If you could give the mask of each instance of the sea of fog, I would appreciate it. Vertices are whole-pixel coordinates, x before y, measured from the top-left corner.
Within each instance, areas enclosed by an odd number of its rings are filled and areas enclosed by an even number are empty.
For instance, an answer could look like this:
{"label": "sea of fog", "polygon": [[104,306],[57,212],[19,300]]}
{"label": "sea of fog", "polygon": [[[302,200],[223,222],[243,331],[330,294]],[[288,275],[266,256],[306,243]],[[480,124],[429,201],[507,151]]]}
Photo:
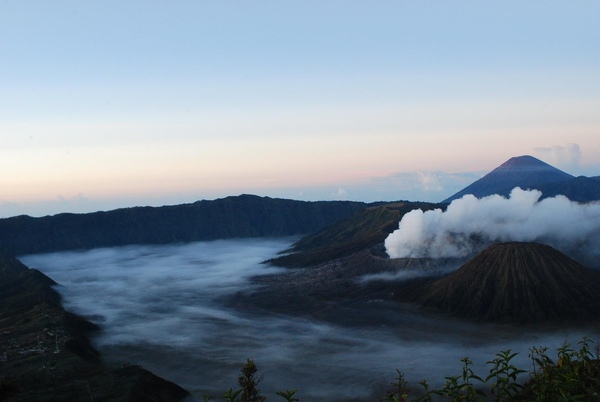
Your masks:
{"label": "sea of fog", "polygon": [[[398,369],[404,372],[408,381],[415,384],[423,379],[440,386],[444,376],[461,374],[461,357],[470,356],[481,374],[488,370],[484,363],[494,358],[494,353],[509,348],[518,353],[516,364],[527,370],[530,366],[527,356],[530,346],[558,347],[566,340],[576,343],[582,335],[596,336],[583,330],[522,331],[509,327],[450,322],[402,308],[394,303],[368,300],[340,307],[340,314],[353,315],[352,326],[342,326],[309,318],[269,313],[248,313],[228,307],[227,298],[242,292],[261,291],[251,280],[252,276],[280,273],[286,271],[261,262],[290,247],[295,238],[277,239],[225,240],[174,245],[120,247],[24,256],[19,258],[28,266],[39,269],[57,282],[66,308],[100,325],[102,329],[92,340],[107,361],[137,364],[188,389],[199,401],[203,393],[219,398],[223,391],[236,386],[238,371],[248,357],[255,360],[264,379],[258,388],[271,399],[276,399],[275,390],[298,388],[297,396],[304,401],[377,401],[384,396]],[[399,319],[373,324],[373,318],[383,314],[397,315]],[[370,316],[368,325],[358,325],[361,315]]]}

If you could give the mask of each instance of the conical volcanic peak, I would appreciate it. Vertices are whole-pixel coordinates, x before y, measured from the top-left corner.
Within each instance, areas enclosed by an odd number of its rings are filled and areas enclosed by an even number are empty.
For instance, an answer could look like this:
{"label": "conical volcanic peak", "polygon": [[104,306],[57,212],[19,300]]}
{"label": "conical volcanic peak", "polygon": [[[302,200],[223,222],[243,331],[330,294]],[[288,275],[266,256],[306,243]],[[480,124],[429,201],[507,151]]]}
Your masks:
{"label": "conical volcanic peak", "polygon": [[600,316],[600,272],[586,268],[554,248],[536,243],[526,243],[510,242],[492,245],[451,274],[429,285],[417,298],[425,306],[433,307],[452,314],[487,321],[514,322],[534,322],[564,320],[581,320]]}
{"label": "conical volcanic peak", "polygon": [[472,194],[479,198],[495,194],[506,196],[516,187],[524,189],[539,189],[542,185],[550,183],[568,181],[575,177],[529,155],[511,158],[495,169],[483,177],[442,202],[448,203],[467,194]]}
{"label": "conical volcanic peak", "polygon": [[513,170],[519,172],[530,171],[535,172],[552,170],[564,173],[550,165],[532,156],[528,155],[521,155],[523,156],[512,157],[502,164],[496,169],[501,170]]}

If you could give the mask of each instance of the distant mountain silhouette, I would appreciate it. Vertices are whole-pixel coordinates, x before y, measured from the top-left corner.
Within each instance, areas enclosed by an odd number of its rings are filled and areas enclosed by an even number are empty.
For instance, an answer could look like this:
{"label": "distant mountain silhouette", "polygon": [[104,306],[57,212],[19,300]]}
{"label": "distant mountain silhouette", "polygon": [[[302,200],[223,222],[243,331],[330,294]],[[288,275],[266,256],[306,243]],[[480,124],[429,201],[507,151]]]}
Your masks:
{"label": "distant mountain silhouette", "polygon": [[[517,187],[524,189],[538,189],[542,186],[552,183],[567,183],[575,177],[531,156],[525,155],[526,156],[513,157],[483,177],[452,196],[444,200],[443,203],[448,203],[467,194],[471,194],[479,198],[495,194],[508,196],[511,190]],[[552,189],[563,195],[563,193],[558,186]]]}
{"label": "distant mountain silhouette", "polygon": [[562,320],[576,320],[600,316],[600,272],[586,268],[550,246],[534,243],[509,242],[492,245],[469,261],[456,271],[443,278],[408,293],[423,306],[434,308],[454,315],[488,321],[511,322],[536,322]]}
{"label": "distant mountain silhouette", "polygon": [[276,236],[286,236],[313,233],[341,219],[346,218],[372,204],[346,201],[326,201],[310,202],[280,199],[250,195],[240,195],[209,201],[204,200],[189,204],[159,207],[136,207],[84,214],[62,214],[37,218],[22,216],[0,219],[0,250],[15,255],[75,249],[83,249],[138,244],[161,244],[219,239]]}

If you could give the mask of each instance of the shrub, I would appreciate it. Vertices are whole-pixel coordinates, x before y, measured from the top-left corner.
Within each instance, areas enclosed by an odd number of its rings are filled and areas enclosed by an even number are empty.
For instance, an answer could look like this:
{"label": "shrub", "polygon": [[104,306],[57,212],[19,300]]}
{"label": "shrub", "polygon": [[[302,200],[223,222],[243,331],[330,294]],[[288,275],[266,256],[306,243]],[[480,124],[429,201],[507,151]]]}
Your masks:
{"label": "shrub", "polygon": [[248,359],[242,368],[241,373],[238,378],[238,383],[241,388],[241,402],[262,402],[266,400],[266,397],[260,395],[260,391],[256,386],[262,381],[263,377],[255,377],[258,370],[254,360]]}
{"label": "shrub", "polygon": [[[591,350],[592,341],[585,337],[578,343],[579,350],[572,349],[567,342],[558,348],[556,362],[549,357],[547,347],[532,347],[529,354],[532,364],[529,380],[523,385],[518,382],[520,375],[526,372],[510,363],[517,354],[510,350],[500,351],[495,358],[485,363],[490,367],[488,375],[484,378],[476,374],[472,368],[473,362],[467,357],[461,359],[463,366],[461,374],[447,377],[443,387],[439,389],[430,389],[426,380],[419,383],[423,389],[422,394],[410,400],[414,402],[429,402],[441,400],[473,402],[486,401],[504,402],[517,401],[528,401],[535,402],[600,401],[600,344],[594,356]],[[255,376],[258,370],[254,361],[249,358],[244,365],[238,378],[239,390],[230,389],[221,396],[228,402],[236,402],[239,396],[241,402],[264,402],[267,398],[261,395],[257,387],[263,378]],[[409,397],[407,383],[402,372],[397,370],[397,381],[390,383],[394,388],[381,400],[391,402],[409,402]],[[295,396],[297,389],[275,392],[288,402],[300,402]],[[209,401],[211,397],[203,396],[204,402]],[[483,391],[487,386],[489,394]]]}

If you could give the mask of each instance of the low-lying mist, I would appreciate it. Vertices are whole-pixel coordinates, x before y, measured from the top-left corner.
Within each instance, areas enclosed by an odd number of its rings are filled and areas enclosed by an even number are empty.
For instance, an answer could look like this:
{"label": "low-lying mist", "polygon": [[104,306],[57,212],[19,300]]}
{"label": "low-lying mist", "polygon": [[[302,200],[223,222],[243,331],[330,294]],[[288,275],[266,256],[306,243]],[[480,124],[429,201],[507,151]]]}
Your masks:
{"label": "low-lying mist", "polygon": [[439,209],[424,212],[420,210],[411,211],[402,218],[398,229],[388,236],[385,243],[387,253],[393,258],[450,257],[464,257],[480,250],[482,246],[499,241],[540,242],[551,246],[576,259],[585,265],[597,267],[600,254],[600,203],[596,202],[584,204],[574,202],[563,196],[550,197],[540,200],[542,193],[537,190],[523,190],[517,187],[513,190],[508,198],[498,195],[493,195],[479,199],[471,195],[467,195],[451,203],[445,212]]}
{"label": "low-lying mist", "polygon": [[[275,390],[298,388],[298,398],[308,401],[375,401],[383,397],[398,368],[404,372],[407,380],[414,384],[424,379],[435,385],[441,385],[444,376],[461,374],[460,358],[469,355],[480,372],[487,371],[485,362],[494,358],[495,353],[509,348],[519,353],[516,364],[528,370],[527,351],[532,346],[559,347],[565,339],[575,343],[582,335],[595,336],[583,330],[525,331],[510,327],[458,322],[425,315],[409,307],[381,300],[357,301],[354,305],[330,306],[334,313],[353,315],[353,326],[344,326],[312,319],[309,315],[302,317],[268,313],[246,313],[226,307],[225,298],[235,297],[239,291],[261,291],[251,280],[252,276],[279,273],[284,270],[260,263],[287,248],[297,239],[279,239],[228,240],[164,246],[134,246],[26,256],[20,259],[28,266],[39,269],[59,283],[66,308],[88,318],[103,328],[93,341],[107,361],[138,364],[169,380],[176,382],[192,392],[197,399],[204,393],[220,397],[223,391],[236,386],[239,369],[248,357],[254,359],[265,379],[258,387],[273,400]],[[373,325],[373,315],[393,315],[395,319]],[[361,316],[370,316],[369,325],[357,325]]]}

